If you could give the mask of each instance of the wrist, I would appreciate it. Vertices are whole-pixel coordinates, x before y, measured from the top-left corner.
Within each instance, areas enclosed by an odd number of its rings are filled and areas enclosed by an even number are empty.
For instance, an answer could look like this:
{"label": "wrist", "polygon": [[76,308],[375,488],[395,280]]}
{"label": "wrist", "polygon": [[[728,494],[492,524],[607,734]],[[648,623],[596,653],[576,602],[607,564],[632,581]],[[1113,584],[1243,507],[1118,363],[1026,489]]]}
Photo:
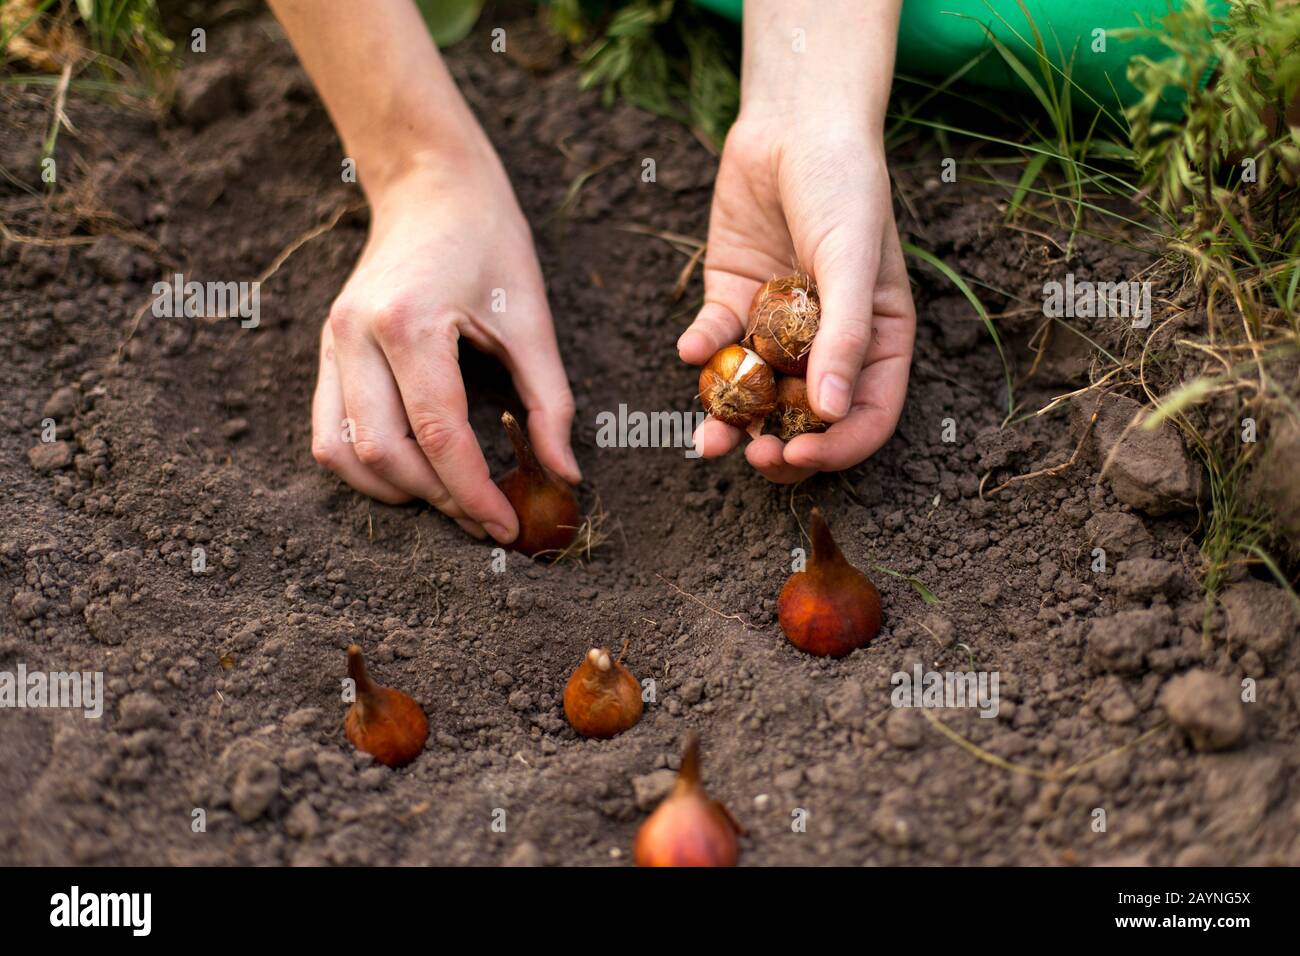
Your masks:
{"label": "wrist", "polygon": [[411,124],[409,119],[399,126],[402,135],[385,137],[381,142],[359,144],[349,153],[356,161],[358,180],[371,206],[381,205],[387,197],[404,192],[415,183],[421,184],[421,188],[444,184],[451,187],[468,176],[481,176],[483,170],[499,168],[499,161],[489,141],[471,117],[470,122],[449,130],[446,124]]}
{"label": "wrist", "polygon": [[747,118],[785,125],[803,125],[806,120],[824,128],[827,122],[868,132],[883,130],[892,78],[900,0],[845,3],[823,0],[748,0],[744,24],[744,55],[741,86],[741,114]]}

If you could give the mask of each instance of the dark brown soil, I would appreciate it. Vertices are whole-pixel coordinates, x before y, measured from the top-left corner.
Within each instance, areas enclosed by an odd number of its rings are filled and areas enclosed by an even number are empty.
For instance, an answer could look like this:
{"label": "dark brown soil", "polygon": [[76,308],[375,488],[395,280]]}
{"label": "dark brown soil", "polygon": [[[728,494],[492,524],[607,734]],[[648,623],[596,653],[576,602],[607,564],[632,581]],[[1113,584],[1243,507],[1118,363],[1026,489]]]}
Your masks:
{"label": "dark brown soil", "polygon": [[[1275,587],[1243,580],[1201,635],[1205,605],[1194,577],[1196,512],[1133,519],[1089,461],[980,497],[1009,477],[1067,461],[1076,444],[1064,408],[1007,425],[1002,364],[970,308],[937,273],[913,272],[920,325],[909,403],[895,438],[864,466],[789,489],[768,484],[737,455],[718,463],[686,459],[680,449],[597,449],[595,417],[604,409],[693,410],[696,372],[677,361],[674,345],[699,276],[681,304],[669,300],[684,258],[661,240],[618,228],[631,223],[703,237],[716,161],[685,129],[577,91],[573,67],[533,60],[532,71],[489,53],[486,26],[448,55],[454,71],[503,156],[533,227],[578,408],[575,445],[586,475],[583,505],[603,508],[611,540],[587,562],[539,566],[513,554],[497,575],[490,550],[425,508],[383,506],[354,494],[311,461],[309,413],[318,330],[365,237],[365,212],[352,212],[296,253],[263,285],[259,329],[228,320],[134,318],[156,281],[178,269],[198,280],[253,280],[294,239],[361,197],[339,178],[341,151],[327,118],[271,19],[239,19],[211,32],[206,61],[187,65],[181,82],[219,85],[162,123],[79,94],[70,99],[55,200],[41,194],[38,151],[48,120],[48,89],[4,93],[0,216],[14,236],[99,236],[92,244],[3,242],[0,293],[0,669],[105,671],[107,706],[99,721],[61,710],[0,710],[0,864],[627,864],[636,827],[661,790],[688,729],[703,734],[705,782],[746,827],[741,862],[752,864],[1300,863],[1300,673],[1294,621]],[[1085,238],[1070,263],[1044,238],[1002,228],[1003,209],[980,187],[938,185],[938,159],[913,148],[897,173],[903,231],[971,277],[995,312],[1041,301],[1042,282],[1070,268],[1107,275],[1137,271],[1141,256]],[[848,559],[872,574],[883,595],[886,626],[871,646],[837,662],[801,656],[779,633],[774,604],[811,506],[822,506]],[[375,678],[414,694],[430,718],[429,749],[400,772],[373,765],[343,739],[345,646],[364,647]],[[581,740],[565,724],[560,692],[587,648],[630,641],[626,664],[659,690],[638,727],[609,742]],[[1258,683],[1242,740],[1224,753],[1200,753],[1166,718],[1159,695],[1174,675],[1194,667]],[[891,707],[892,673],[924,669],[998,671],[1003,702],[996,720],[951,708],[933,714],[982,752],[960,746],[917,711]],[[496,471],[510,464],[499,413],[515,403],[504,372],[479,356],[464,355],[474,425]],[[1087,353],[1058,344],[1016,395],[1025,411],[1086,382]],[[70,461],[28,462],[45,417],[54,417]],[[1214,724],[1216,704],[1191,688],[1181,704]],[[657,159],[658,183],[640,181],[641,157]],[[1091,570],[1098,540],[1108,549],[1106,574]],[[205,549],[207,573],[190,572],[194,547]],[[566,207],[571,182],[598,170]]]}

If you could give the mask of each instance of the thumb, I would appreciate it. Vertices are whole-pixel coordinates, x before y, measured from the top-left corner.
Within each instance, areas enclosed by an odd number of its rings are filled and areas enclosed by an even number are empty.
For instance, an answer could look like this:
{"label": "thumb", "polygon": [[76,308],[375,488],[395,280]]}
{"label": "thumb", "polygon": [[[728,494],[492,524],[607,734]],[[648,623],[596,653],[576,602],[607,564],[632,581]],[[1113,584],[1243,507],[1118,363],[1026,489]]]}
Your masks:
{"label": "thumb", "polygon": [[679,338],[677,344],[680,357],[689,364],[704,365],[717,350],[738,341],[743,337],[751,299],[761,284],[758,280],[706,265],[704,275],[705,301],[692,324]]}
{"label": "thumb", "polygon": [[826,422],[843,420],[850,410],[855,385],[864,363],[872,335],[872,300],[879,261],[879,245],[868,242],[865,235],[846,236],[831,234],[818,250],[812,266],[817,281],[821,307],[821,321],[810,353],[807,379],[809,399],[814,411]]}

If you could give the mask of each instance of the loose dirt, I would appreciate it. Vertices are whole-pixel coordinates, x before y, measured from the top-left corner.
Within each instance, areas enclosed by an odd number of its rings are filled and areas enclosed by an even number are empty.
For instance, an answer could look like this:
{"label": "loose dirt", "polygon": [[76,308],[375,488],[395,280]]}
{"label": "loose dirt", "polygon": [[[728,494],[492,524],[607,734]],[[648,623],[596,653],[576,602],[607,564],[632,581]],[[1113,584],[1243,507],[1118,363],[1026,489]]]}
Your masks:
{"label": "loose dirt", "polygon": [[[1039,416],[1007,418],[1002,363],[982,326],[945,278],[913,262],[919,333],[908,406],[894,439],[865,465],[789,489],[768,484],[737,455],[716,463],[688,459],[681,449],[596,448],[596,415],[605,410],[695,410],[696,371],[679,363],[673,345],[700,290],[698,273],[680,303],[669,298],[686,256],[628,225],[704,237],[716,160],[686,130],[622,104],[606,111],[551,48],[522,64],[490,53],[486,24],[448,55],[453,71],[501,152],[532,224],[578,409],[575,430],[585,508],[603,510],[610,540],[585,563],[534,564],[512,553],[496,574],[492,551],[425,507],[388,507],[359,497],[311,461],[309,413],[319,327],[365,239],[365,212],[354,209],[299,249],[261,287],[261,323],[138,315],[159,278],[254,280],[297,238],[361,203],[328,120],[273,21],[261,16],[222,24],[182,74],[181,113],[159,123],[74,92],[57,152],[60,190],[47,202],[38,173],[50,91],[4,92],[0,213],[12,236],[99,237],[0,244],[0,421],[0,670],[104,671],[104,717],[54,710],[0,710],[0,862],[30,864],[627,864],[636,827],[663,792],[688,729],[703,734],[705,782],[745,826],[744,864],[1300,864],[1300,681],[1294,608],[1274,585],[1241,579],[1208,617],[1194,576],[1196,510],[1146,517],[1097,474],[1118,434],[1089,427],[1095,392]],[[1053,236],[1006,229],[995,193],[937,179],[940,156],[911,145],[895,170],[903,232],[972,278],[994,313],[1041,302],[1042,283],[1070,269],[1103,277],[1138,273],[1143,257],[1085,237],[1067,261]],[[882,590],[886,625],[874,644],[838,662],[803,657],[779,633],[774,604],[813,504],[823,507],[843,550]],[[403,771],[375,766],[343,739],[345,646],[363,645],[374,677],[415,695],[430,718],[429,749]],[[581,740],[565,724],[560,693],[587,648],[628,643],[627,666],[657,691],[638,727],[609,742]],[[1088,351],[1058,326],[1038,364],[1024,345],[1035,326],[1033,308],[1004,324],[1024,412],[1087,382]],[[998,672],[1000,711],[894,709],[891,674],[922,670]],[[473,425],[497,474],[511,464],[500,411],[519,410],[505,374],[488,359],[464,354]],[[656,158],[657,183],[641,182],[642,157]],[[1148,464],[1123,455],[1128,485]],[[47,417],[57,441],[40,443]]]}

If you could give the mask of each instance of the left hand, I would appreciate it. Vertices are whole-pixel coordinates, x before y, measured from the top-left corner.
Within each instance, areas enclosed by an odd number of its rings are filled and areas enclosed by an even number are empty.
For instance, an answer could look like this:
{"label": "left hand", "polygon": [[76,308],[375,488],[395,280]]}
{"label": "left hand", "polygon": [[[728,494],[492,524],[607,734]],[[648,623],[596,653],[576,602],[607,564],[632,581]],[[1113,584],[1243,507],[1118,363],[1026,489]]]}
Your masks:
{"label": "left hand", "polygon": [[[746,459],[770,480],[781,483],[797,482],[816,472],[849,468],[875,453],[893,433],[903,406],[914,339],[915,313],[892,210],[888,175],[881,146],[830,130],[770,129],[740,120],[727,139],[715,188],[705,263],[705,305],[677,345],[683,361],[703,365],[719,349],[742,338],[752,297],[761,283],[801,266],[817,279],[822,309],[821,325],[811,351],[807,376],[812,409],[832,425],[825,433],[801,435],[786,443],[773,435],[763,435],[747,445]],[[727,454],[742,440],[742,431],[710,417],[696,433],[696,446],[705,458]]]}
{"label": "left hand", "polygon": [[[898,3],[878,7],[822,2],[756,0],[746,4],[742,111],[727,139],[715,185],[704,270],[705,305],[677,345],[682,360],[701,366],[719,349],[744,337],[752,295],[763,282],[802,267],[818,281],[822,320],[809,357],[808,391],[813,410],[831,426],[825,433],[801,435],[786,443],[769,434],[753,440],[746,449],[747,461],[773,482],[794,483],[816,472],[849,468],[875,453],[893,433],[903,406],[914,340],[915,312],[894,218],[883,144],[883,120],[891,76]],[[695,433],[696,446],[703,458],[725,455],[739,444],[743,432],[710,417]],[[787,41],[792,23],[806,31],[807,53],[792,52]]]}

